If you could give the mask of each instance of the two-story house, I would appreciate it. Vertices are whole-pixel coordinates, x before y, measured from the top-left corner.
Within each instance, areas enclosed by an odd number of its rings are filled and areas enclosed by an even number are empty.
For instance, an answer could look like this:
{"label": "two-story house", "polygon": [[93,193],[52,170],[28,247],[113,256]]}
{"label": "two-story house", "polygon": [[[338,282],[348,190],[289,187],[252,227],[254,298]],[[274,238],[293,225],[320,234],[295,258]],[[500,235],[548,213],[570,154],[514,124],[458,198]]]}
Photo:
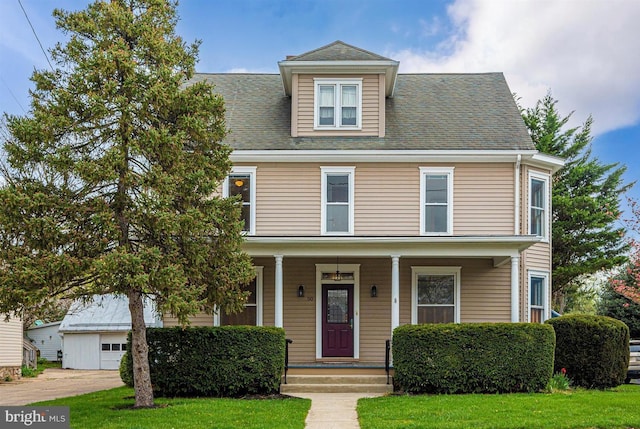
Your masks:
{"label": "two-story house", "polygon": [[[197,74],[193,81],[210,81],[226,101],[226,124],[231,131],[225,142],[232,147],[233,170],[223,185],[223,195],[241,195],[246,233],[245,250],[252,256],[257,273],[245,311],[237,315],[198,316],[192,320],[195,325],[253,324],[285,327],[287,337],[293,339],[289,361],[300,365],[339,361],[376,365],[385,362],[385,342],[400,324],[459,322],[540,322],[550,316],[551,246],[550,198],[552,173],[562,166],[562,160],[537,152],[502,74],[398,74],[398,62],[339,41],[279,62],[279,74]],[[165,327],[176,323],[168,316]]]}

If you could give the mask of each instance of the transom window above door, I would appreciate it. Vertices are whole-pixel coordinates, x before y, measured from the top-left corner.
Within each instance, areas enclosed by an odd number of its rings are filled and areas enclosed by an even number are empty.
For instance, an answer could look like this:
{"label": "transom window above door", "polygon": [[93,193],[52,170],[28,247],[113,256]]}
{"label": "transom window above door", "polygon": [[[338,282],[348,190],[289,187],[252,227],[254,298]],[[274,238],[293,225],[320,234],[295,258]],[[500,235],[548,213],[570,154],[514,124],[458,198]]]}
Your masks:
{"label": "transom window above door", "polygon": [[314,91],[315,95],[314,100],[314,129],[360,129],[362,113],[361,111],[362,99],[362,79],[314,79],[315,87]]}

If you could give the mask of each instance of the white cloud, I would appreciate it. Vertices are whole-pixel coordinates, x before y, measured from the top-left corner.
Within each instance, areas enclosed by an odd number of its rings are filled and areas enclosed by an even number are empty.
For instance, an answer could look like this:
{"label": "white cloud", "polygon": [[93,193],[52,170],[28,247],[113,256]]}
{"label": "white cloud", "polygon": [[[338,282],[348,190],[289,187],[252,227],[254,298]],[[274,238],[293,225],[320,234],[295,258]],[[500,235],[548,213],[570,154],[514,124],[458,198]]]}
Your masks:
{"label": "white cloud", "polygon": [[516,0],[458,0],[447,9],[455,29],[455,33],[431,51],[404,50],[387,55],[401,61],[401,72],[476,72],[503,71],[511,88],[521,97],[523,106],[531,106],[549,90],[559,102],[559,107],[565,114],[575,109],[575,121],[583,122],[590,113],[595,118],[594,134],[640,123],[640,117],[640,15],[640,1],[630,0]]}

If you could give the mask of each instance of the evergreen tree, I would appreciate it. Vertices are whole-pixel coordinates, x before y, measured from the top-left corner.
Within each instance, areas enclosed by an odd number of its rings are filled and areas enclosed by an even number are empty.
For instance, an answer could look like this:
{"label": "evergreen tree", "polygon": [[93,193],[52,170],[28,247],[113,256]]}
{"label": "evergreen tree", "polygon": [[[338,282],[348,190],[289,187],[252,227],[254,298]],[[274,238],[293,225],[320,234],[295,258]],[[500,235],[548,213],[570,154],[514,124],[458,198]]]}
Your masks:
{"label": "evergreen tree", "polygon": [[568,297],[577,293],[585,275],[612,268],[625,262],[628,246],[624,237],[626,229],[616,224],[621,213],[620,204],[621,195],[634,184],[624,184],[622,177],[627,168],[618,164],[603,164],[591,154],[591,116],[581,127],[569,128],[566,125],[571,116],[561,117],[556,107],[557,101],[548,93],[536,106],[522,111],[523,118],[537,149],[544,153],[565,158],[565,165],[553,178],[552,216],[553,230],[552,238],[553,265],[553,307],[560,312],[568,310],[565,306]]}
{"label": "evergreen tree", "polygon": [[230,148],[220,143],[226,134],[223,100],[205,83],[184,86],[193,75],[199,43],[187,45],[174,33],[177,21],[176,4],[168,0],[100,0],[79,12],[53,11],[57,26],[70,37],[66,44],[59,44],[50,52],[56,69],[34,71],[30,113],[24,116],[6,116],[8,134],[4,143],[8,164],[4,167],[5,179],[0,195],[0,312],[22,311],[49,299],[114,293],[128,296],[132,322],[132,346],[136,407],[153,407],[142,297],[152,295],[160,311],[176,315],[182,323],[198,311],[213,311],[216,306],[226,311],[238,311],[247,297],[240,287],[254,276],[249,256],[241,251],[242,227],[237,201],[214,196],[230,169]]}

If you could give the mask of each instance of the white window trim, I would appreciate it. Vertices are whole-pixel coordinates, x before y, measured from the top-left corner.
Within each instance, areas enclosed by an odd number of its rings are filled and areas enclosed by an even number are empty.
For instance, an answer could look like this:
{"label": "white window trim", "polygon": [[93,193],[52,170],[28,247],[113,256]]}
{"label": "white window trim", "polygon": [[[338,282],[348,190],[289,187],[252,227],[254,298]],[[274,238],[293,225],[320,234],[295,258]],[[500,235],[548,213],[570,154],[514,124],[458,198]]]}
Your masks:
{"label": "white window trim", "polygon": [[[238,166],[232,168],[230,175],[237,174],[248,174],[250,177],[250,192],[251,196],[250,207],[250,227],[249,231],[244,231],[244,235],[255,235],[256,211],[256,177],[257,167],[253,166]],[[223,183],[223,198],[229,198],[229,176],[227,176]]]}
{"label": "white window trim", "polygon": [[[314,130],[362,130],[362,78],[346,78],[338,79],[314,78]],[[340,125],[340,120],[342,116],[341,108],[342,108],[341,96],[342,92],[339,90],[341,85],[357,85],[356,125]],[[334,115],[335,125],[319,125],[319,85],[335,85],[334,98]]]}
{"label": "white window trim", "polygon": [[540,180],[544,182],[544,192],[545,190],[544,202],[543,231],[542,242],[549,242],[550,218],[550,178],[548,174],[532,171],[528,171],[528,181],[527,216],[527,234],[531,234],[532,218],[531,213],[532,179]]}
{"label": "white window trim", "polygon": [[[321,235],[354,235],[354,213],[355,167],[327,167],[321,166]],[[345,174],[349,176],[349,184],[348,227],[348,231],[344,232],[339,232],[327,231],[326,215],[327,199],[327,176],[333,174]]]}
{"label": "white window trim", "polygon": [[461,273],[461,266],[411,266],[412,276],[412,289],[411,320],[411,324],[418,324],[418,314],[417,310],[418,302],[418,293],[417,295],[418,279],[419,275],[454,275],[454,323],[460,323],[460,295]]}
{"label": "white window trim", "polygon": [[528,270],[528,274],[527,289],[528,290],[527,297],[528,322],[531,322],[531,281],[532,277],[543,278],[543,311],[542,322],[550,318],[549,289],[549,272],[544,271]]}
{"label": "white window trim", "polygon": [[[254,266],[256,277],[256,326],[263,326],[263,266]],[[220,326],[220,318],[219,309],[216,308],[213,319],[214,326]]]}
{"label": "white window trim", "polygon": [[[454,167],[419,167],[420,173],[420,234],[423,236],[438,236],[453,235],[453,191]],[[432,232],[426,231],[425,211],[426,199],[426,176],[432,174],[447,175],[447,183],[448,187],[447,198],[447,232]]]}

